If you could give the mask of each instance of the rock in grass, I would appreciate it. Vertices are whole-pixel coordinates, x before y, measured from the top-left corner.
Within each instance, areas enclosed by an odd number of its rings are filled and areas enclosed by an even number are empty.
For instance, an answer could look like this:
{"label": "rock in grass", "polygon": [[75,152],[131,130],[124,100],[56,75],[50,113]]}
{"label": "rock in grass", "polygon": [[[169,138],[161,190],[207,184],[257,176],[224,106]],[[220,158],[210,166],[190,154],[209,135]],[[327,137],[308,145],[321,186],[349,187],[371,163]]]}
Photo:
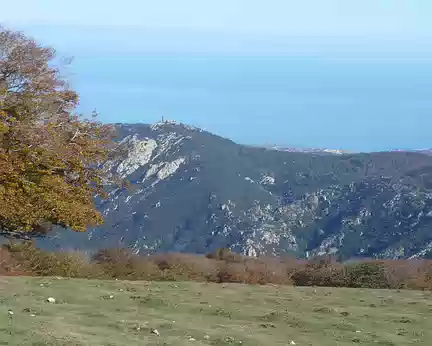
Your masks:
{"label": "rock in grass", "polygon": [[111,300],[115,298],[115,296],[113,295],[104,295],[106,296],[102,296],[101,299],[106,300]]}
{"label": "rock in grass", "polygon": [[153,334],[157,336],[160,336],[160,332],[156,329],[151,329],[151,334]]}
{"label": "rock in grass", "polygon": [[52,304],[56,303],[56,299],[52,297],[48,297],[50,298],[47,298],[47,302]]}

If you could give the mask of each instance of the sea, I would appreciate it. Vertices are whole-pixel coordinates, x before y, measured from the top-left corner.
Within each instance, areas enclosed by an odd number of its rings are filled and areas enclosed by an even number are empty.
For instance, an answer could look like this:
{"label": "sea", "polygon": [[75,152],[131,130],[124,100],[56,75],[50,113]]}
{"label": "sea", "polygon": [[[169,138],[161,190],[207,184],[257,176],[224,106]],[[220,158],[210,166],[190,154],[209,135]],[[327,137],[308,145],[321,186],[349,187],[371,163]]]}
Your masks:
{"label": "sea", "polygon": [[258,145],[273,145],[293,147],[341,149],[353,151],[374,151],[394,149],[432,148],[432,60],[422,59],[399,59],[395,57],[376,59],[357,58],[266,56],[241,56],[120,54],[97,54],[77,56],[65,75],[81,95],[80,111],[86,114],[95,109],[100,115],[101,122],[153,123],[163,118],[195,125],[243,144]]}

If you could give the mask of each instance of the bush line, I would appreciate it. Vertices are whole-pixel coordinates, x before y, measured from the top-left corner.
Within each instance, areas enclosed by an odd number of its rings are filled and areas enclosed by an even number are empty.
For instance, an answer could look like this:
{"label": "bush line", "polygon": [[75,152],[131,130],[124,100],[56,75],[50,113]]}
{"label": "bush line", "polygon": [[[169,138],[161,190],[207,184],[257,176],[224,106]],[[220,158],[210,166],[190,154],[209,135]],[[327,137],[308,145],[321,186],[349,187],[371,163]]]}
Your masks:
{"label": "bush line", "polygon": [[299,286],[315,286],[390,289],[413,289],[432,290],[432,260],[365,260],[348,263],[338,263],[333,256],[318,257],[308,261],[287,257],[266,257],[252,258],[235,253],[227,249],[220,249],[206,256],[178,253],[170,253],[147,255],[134,254],[130,249],[104,249],[93,255],[82,252],[51,252],[42,250],[36,247],[33,242],[14,242],[2,247],[0,251],[0,275],[58,276],[73,278],[169,281],[192,281],[226,283],[294,285]]}

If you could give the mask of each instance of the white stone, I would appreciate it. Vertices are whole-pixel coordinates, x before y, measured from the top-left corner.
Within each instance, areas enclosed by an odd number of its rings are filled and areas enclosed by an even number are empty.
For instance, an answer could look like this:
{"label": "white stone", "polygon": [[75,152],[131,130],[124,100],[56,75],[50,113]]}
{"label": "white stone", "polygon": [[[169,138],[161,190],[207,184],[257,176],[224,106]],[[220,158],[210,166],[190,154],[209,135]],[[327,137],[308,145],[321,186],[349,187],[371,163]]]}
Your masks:
{"label": "white stone", "polygon": [[49,297],[47,300],[47,302],[52,303],[52,304],[56,303],[56,299],[52,297]]}
{"label": "white stone", "polygon": [[160,332],[156,329],[152,329],[151,332],[151,333],[157,336],[160,336]]}

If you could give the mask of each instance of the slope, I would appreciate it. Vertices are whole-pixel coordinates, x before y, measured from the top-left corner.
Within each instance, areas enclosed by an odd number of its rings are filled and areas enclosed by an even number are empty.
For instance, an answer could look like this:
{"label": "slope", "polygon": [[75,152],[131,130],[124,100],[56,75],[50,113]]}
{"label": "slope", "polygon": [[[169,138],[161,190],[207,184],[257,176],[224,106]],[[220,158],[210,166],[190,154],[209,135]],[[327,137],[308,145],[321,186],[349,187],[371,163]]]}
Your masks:
{"label": "slope", "polygon": [[136,124],[117,124],[125,155],[116,162],[106,162],[106,169],[116,173],[132,182],[131,189],[109,188],[109,200],[97,201],[106,218],[106,224],[85,234],[75,234],[59,231],[39,242],[46,247],[66,247],[90,249],[115,246],[129,246],[138,252],[153,251],[179,251],[201,253],[212,251],[219,247],[230,247],[239,252],[251,255],[293,253],[301,257],[313,254],[336,252],[345,258],[360,256],[399,258],[427,255],[432,244],[432,202],[431,187],[432,157],[421,153],[397,152],[346,154],[288,152],[243,146],[193,127],[168,121],[152,125]]}

